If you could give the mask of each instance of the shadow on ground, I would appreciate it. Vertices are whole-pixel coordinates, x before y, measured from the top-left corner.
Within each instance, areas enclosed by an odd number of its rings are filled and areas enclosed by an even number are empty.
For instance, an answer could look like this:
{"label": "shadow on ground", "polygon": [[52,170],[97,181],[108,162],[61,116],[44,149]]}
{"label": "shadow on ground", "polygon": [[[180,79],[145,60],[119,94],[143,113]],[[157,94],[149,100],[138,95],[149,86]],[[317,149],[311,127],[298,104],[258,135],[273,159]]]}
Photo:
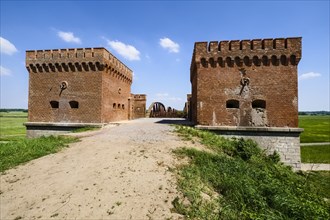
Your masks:
{"label": "shadow on ground", "polygon": [[180,118],[169,118],[165,119],[160,119],[160,120],[155,122],[155,123],[164,124],[173,124],[178,125],[193,126],[193,123],[192,122],[187,120],[188,119]]}

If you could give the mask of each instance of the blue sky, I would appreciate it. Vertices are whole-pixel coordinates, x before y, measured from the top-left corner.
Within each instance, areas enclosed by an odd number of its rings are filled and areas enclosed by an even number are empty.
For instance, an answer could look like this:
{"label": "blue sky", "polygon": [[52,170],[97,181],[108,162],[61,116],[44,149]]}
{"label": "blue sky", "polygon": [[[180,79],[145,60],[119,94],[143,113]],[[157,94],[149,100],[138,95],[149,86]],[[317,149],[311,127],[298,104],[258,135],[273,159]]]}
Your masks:
{"label": "blue sky", "polygon": [[156,1],[51,1],[1,1],[1,108],[27,108],[28,98],[28,73],[25,67],[25,50],[68,48],[95,47],[105,47],[135,72],[132,88],[132,93],[146,93],[148,100],[147,105],[156,100],[177,109],[183,108],[187,93],[191,92],[190,76],[190,65],[194,44],[198,41],[211,41],[290,37],[302,37],[302,58],[298,66],[299,84],[299,110],[329,110],[329,1]]}

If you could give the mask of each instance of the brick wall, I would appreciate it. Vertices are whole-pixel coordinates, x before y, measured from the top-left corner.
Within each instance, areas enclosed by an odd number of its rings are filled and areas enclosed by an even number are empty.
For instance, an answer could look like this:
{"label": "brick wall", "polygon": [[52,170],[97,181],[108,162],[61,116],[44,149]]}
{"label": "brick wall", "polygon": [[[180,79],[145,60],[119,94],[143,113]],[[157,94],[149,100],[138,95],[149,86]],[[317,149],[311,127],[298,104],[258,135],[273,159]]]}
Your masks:
{"label": "brick wall", "polygon": [[146,95],[144,94],[131,94],[131,103],[132,101],[131,108],[132,114],[131,118],[133,119],[142,118],[146,117]]}
{"label": "brick wall", "polygon": [[130,88],[132,81],[132,71],[128,68],[104,48],[79,48],[77,49],[39,50],[26,52],[26,66],[29,72],[29,122],[55,122],[78,123],[101,123],[128,119],[128,99],[130,96]]}
{"label": "brick wall", "polygon": [[191,67],[192,98],[191,101],[192,119],[196,124],[205,125],[249,126],[264,127],[298,127],[298,102],[297,79],[297,66],[301,56],[301,38],[281,38],[279,39],[249,40],[237,41],[205,42],[199,42],[195,44]]}

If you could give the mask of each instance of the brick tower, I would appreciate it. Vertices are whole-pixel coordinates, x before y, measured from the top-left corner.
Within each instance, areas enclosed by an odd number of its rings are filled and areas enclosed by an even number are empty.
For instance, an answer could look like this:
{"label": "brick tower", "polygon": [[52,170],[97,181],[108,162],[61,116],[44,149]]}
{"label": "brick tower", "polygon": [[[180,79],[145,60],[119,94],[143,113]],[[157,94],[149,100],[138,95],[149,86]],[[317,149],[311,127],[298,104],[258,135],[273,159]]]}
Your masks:
{"label": "brick tower", "polygon": [[116,121],[129,119],[130,112],[129,103],[131,93],[132,75],[132,71],[119,60],[104,48],[81,48],[75,49],[39,50],[26,51],[26,66],[29,73],[29,110],[27,128],[29,136],[35,136],[32,130],[50,130],[55,127],[63,129],[74,126],[96,125]]}
{"label": "brick tower", "polygon": [[[192,59],[190,80],[192,85],[192,92],[191,105],[192,121],[201,128],[215,130],[222,134],[253,137],[258,141],[258,136],[270,137],[275,133],[280,136],[287,135],[297,137],[299,146],[299,134],[302,130],[298,128],[298,103],[297,66],[301,58],[301,37],[296,38],[287,38],[222,41],[202,42],[195,43]],[[287,160],[288,164],[296,163],[300,168],[300,160],[296,160],[298,153],[300,159],[300,151],[295,147],[292,158]],[[282,153],[283,160],[288,157],[283,156],[288,153],[279,145],[267,146],[269,152],[276,150]],[[290,147],[297,139],[289,142]],[[257,130],[265,132],[263,133],[257,132]]]}

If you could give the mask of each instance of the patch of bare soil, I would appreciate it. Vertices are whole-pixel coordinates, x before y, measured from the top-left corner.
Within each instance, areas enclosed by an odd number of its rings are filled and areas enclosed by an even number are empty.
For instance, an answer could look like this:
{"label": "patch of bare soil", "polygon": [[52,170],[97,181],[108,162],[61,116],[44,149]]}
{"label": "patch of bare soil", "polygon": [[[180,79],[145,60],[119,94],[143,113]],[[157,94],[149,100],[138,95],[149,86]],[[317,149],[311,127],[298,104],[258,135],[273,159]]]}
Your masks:
{"label": "patch of bare soil", "polygon": [[185,146],[184,142],[171,131],[175,128],[169,125],[170,121],[159,119],[140,119],[120,124],[116,126],[112,125],[97,131],[90,132],[82,138],[80,142],[75,143],[58,153],[46,156],[32,161],[26,164],[10,170],[1,175],[0,215],[1,219],[182,219],[180,215],[171,212],[173,199],[179,194],[176,189],[176,177],[168,170],[179,164],[172,153],[173,149]]}

